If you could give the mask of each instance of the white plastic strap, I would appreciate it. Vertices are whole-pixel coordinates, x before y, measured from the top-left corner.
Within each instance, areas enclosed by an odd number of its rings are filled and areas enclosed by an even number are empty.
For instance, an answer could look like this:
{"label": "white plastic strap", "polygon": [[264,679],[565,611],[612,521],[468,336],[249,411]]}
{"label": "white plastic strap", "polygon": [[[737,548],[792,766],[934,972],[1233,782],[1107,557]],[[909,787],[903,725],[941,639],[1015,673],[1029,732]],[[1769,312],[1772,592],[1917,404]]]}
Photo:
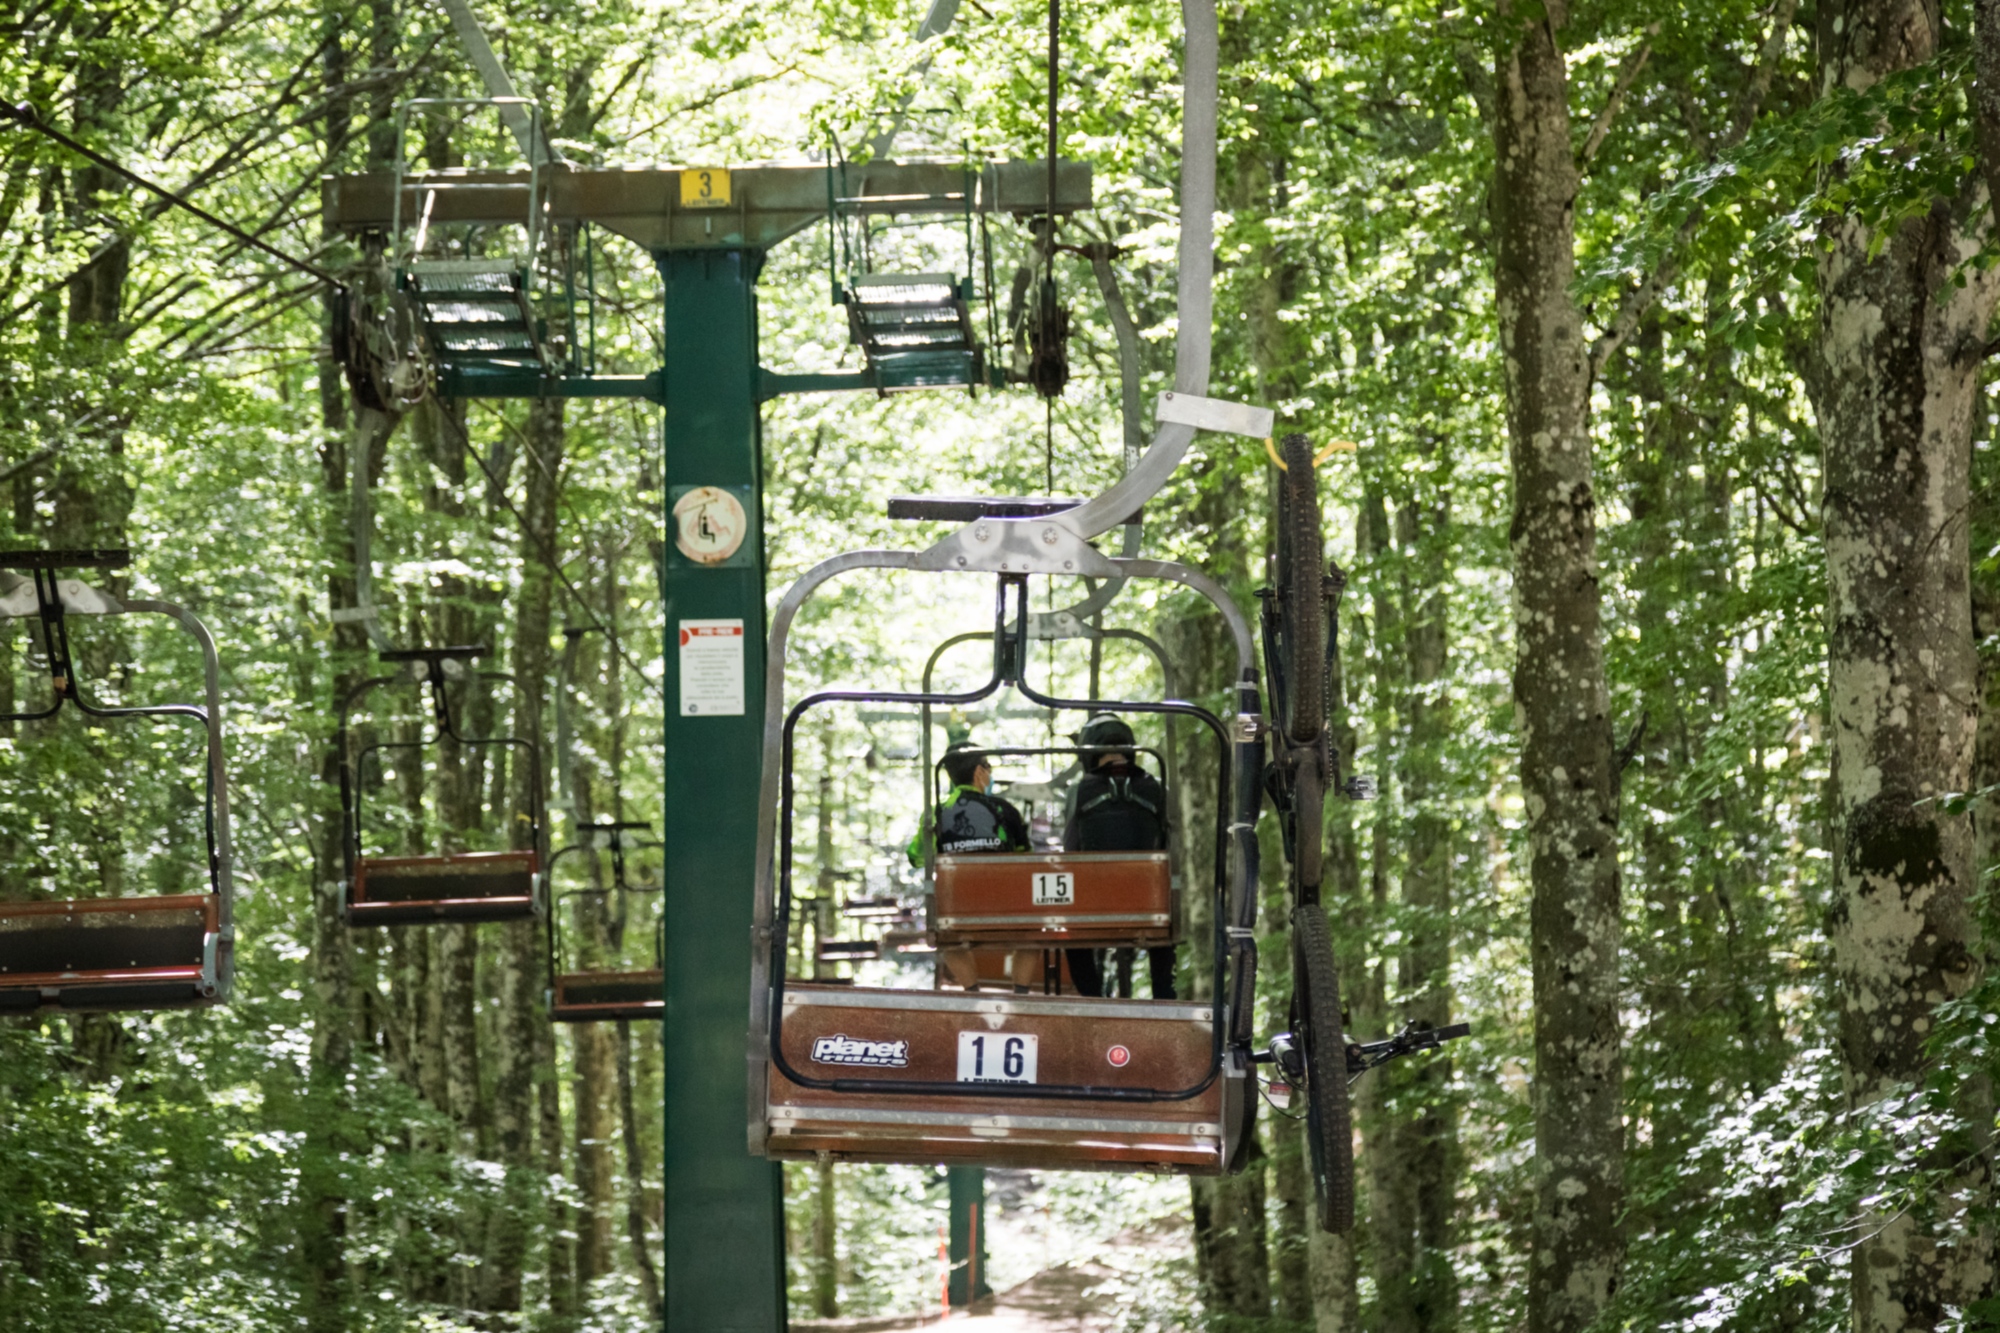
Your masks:
{"label": "white plastic strap", "polygon": [[1269,438],[1275,428],[1275,411],[1271,409],[1169,391],[1160,393],[1156,408],[1156,420],[1192,426],[1198,429],[1259,439]]}

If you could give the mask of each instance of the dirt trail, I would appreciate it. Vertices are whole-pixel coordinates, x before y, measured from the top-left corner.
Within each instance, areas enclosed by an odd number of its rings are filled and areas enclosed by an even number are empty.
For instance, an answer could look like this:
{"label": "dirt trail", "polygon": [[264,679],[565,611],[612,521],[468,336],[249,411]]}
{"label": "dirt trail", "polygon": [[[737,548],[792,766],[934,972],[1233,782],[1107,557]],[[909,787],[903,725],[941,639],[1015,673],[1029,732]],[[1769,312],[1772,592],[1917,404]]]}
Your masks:
{"label": "dirt trail", "polygon": [[1047,1269],[1012,1288],[976,1303],[970,1310],[955,1311],[945,1320],[938,1315],[790,1321],[790,1333],[892,1333],[927,1328],[942,1328],[971,1333],[1107,1333],[1117,1327],[1115,1301],[1107,1295],[1093,1295],[1092,1290],[1116,1275],[1110,1268],[1089,1261]]}
{"label": "dirt trail", "polygon": [[1015,1286],[941,1319],[939,1314],[791,1320],[788,1333],[891,1333],[936,1328],[951,1333],[1113,1333],[1127,1326],[1121,1293],[1131,1291],[1135,1260],[1142,1269],[1150,1258],[1184,1252],[1192,1245],[1185,1218],[1169,1215],[1114,1237],[1107,1245],[1076,1261],[1045,1268]]}

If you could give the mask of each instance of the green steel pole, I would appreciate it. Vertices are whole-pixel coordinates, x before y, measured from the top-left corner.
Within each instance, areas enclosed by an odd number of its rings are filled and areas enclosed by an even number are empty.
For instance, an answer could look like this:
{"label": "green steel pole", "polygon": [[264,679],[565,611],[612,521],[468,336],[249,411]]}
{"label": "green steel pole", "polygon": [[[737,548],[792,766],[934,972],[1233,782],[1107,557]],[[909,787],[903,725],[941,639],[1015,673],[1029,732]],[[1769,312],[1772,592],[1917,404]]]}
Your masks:
{"label": "green steel pole", "polygon": [[[750,1157],[746,1147],[745,1057],[755,826],[759,782],[765,630],[755,284],[763,253],[742,248],[658,252],[665,297],[664,456],[668,536],[662,582],[665,619],[665,976],[665,1328],[671,1333],[783,1333],[786,1323],[781,1180],[777,1164]],[[688,531],[702,558],[682,553],[674,508],[682,502],[703,509]]]}
{"label": "green steel pole", "polygon": [[949,1212],[949,1299],[954,1310],[993,1293],[987,1282],[987,1234],[985,1202],[985,1169],[981,1167],[950,1167],[948,1171]]}

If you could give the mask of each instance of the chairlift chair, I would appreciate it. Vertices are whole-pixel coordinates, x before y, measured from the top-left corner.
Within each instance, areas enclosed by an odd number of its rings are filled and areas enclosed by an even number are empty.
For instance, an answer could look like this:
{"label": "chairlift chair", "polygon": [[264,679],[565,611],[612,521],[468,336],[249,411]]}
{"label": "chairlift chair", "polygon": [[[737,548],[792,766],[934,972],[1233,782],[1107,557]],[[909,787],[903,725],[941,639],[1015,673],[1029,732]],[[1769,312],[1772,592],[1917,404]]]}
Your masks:
{"label": "chairlift chair", "polygon": [[[1052,947],[1149,947],[1177,943],[1183,914],[1177,877],[1167,852],[1032,852],[960,856],[937,855],[926,845],[923,870],[932,883],[934,941],[941,947],[978,943]],[[1071,619],[1068,623],[1037,615],[1028,620],[1026,639],[1111,639],[1135,642],[1149,651],[1158,664],[1165,698],[1173,698],[1172,679],[1164,649],[1149,636],[1135,630],[1101,629]],[[1048,785],[1066,792],[1097,748],[1071,747],[982,747],[988,755],[1071,756],[1071,761]],[[926,664],[922,685],[928,693],[939,659],[955,645],[993,640],[991,631],[956,634],[934,650]],[[1178,783],[1171,751],[1142,746],[1171,789]],[[925,706],[922,746],[926,763],[931,763],[930,709]]]}
{"label": "chairlift chair", "polygon": [[[360,683],[342,704],[339,728],[344,857],[346,872],[343,914],[350,927],[515,920],[534,917],[542,911],[544,815],[540,798],[539,751],[532,741],[509,737],[467,737],[458,732],[447,693],[448,682],[473,674],[467,664],[487,653],[483,645],[382,651],[380,661],[415,669],[410,673],[374,677]],[[531,767],[530,809],[511,822],[525,822],[525,846],[500,851],[405,855],[376,854],[364,850],[364,795],[370,766],[390,754],[418,754],[448,739],[466,747],[489,747],[516,753]],[[375,741],[357,747],[352,722],[362,703],[377,689],[415,681],[429,694],[436,734],[414,742]],[[508,673],[478,672],[480,679],[513,683]]]}
{"label": "chairlift chair", "polygon": [[[131,559],[125,550],[0,551],[0,619],[36,617],[55,699],[41,710],[0,715],[7,723],[54,719],[68,703],[87,718],[109,720],[149,717],[184,718],[201,727],[205,743],[204,818],[208,888],[207,893],[0,903],[0,1012],[184,1009],[226,1001],[233,978],[233,875],[217,657],[213,639],[201,621],[183,607],[158,599],[119,598],[61,574],[65,569],[124,569]],[[84,692],[69,638],[68,616],[118,616],[165,614],[194,638],[203,656],[204,703],[106,707],[93,702]]]}
{"label": "chairlift chair", "polygon": [[[752,1018],[761,1037],[751,1059],[750,1147],[761,1156],[795,1160],[824,1153],[847,1160],[1149,1170],[1215,1175],[1237,1164],[1250,1122],[1250,912],[1254,912],[1257,746],[1200,705],[1177,701],[1066,699],[1040,692],[1024,678],[1028,590],[1026,573],[1001,573],[997,587],[992,678],[965,694],[828,689],[787,705],[783,691],[785,644],[792,617],[816,587],[847,568],[923,568],[902,552],[860,552],[825,562],[791,589],[774,617],[767,684],[765,799],[759,826],[758,937]],[[1053,995],[818,985],[786,978],[784,945],[792,904],[793,741],[799,720],[814,707],[843,702],[951,706],[977,703],[1005,685],[1044,708],[1087,714],[1105,709],[1176,716],[1200,725],[1220,748],[1215,857],[1207,888],[1216,901],[1212,997],[1206,1001],[1123,1001]],[[1226,616],[1239,650],[1238,709],[1257,712],[1248,627],[1234,605],[1199,572],[1154,561],[1131,561],[1131,575],[1170,578],[1204,594]]]}
{"label": "chairlift chair", "polygon": [[[549,167],[540,108],[528,98],[420,98],[404,102],[397,112],[393,241],[398,289],[413,303],[435,360],[443,369],[465,373],[524,370],[551,374],[556,368],[535,303],[536,268],[542,247]],[[432,252],[433,227],[442,230],[445,220],[434,217],[440,195],[489,188],[480,173],[457,170],[411,171],[405,157],[405,134],[411,109],[490,107],[505,113],[511,108],[530,117],[529,204],[524,249],[501,256],[445,256]],[[406,195],[413,208],[405,212]]]}
{"label": "chairlift chair", "polygon": [[579,1022],[624,1019],[648,1020],[663,1018],[665,997],[663,932],[665,915],[659,913],[653,933],[653,967],[636,969],[619,967],[584,970],[570,970],[563,937],[561,906],[565,901],[579,907],[592,900],[607,901],[615,897],[630,905],[634,895],[660,895],[663,885],[631,885],[627,880],[625,852],[663,845],[655,841],[631,842],[628,835],[651,829],[646,821],[614,821],[581,825],[577,830],[586,840],[558,850],[551,858],[551,879],[556,864],[569,853],[593,850],[609,851],[612,863],[612,882],[608,887],[567,891],[559,895],[551,916],[550,951],[550,1010],[555,1022]]}
{"label": "chairlift chair", "polygon": [[[1167,851],[1076,852],[1031,851],[934,856],[932,925],[935,943],[941,947],[979,943],[1048,947],[1149,947],[1176,943],[1173,873]],[[988,756],[1089,755],[1083,747],[995,747],[981,747]],[[1137,747],[1162,764],[1159,750]]]}
{"label": "chairlift chair", "polygon": [[[834,303],[846,308],[852,344],[860,348],[876,379],[877,392],[977,385],[985,381],[985,353],[973,326],[969,305],[975,297],[972,227],[975,193],[984,178],[967,164],[959,193],[909,198],[910,205],[960,202],[966,234],[966,278],[947,272],[896,273],[872,271],[873,246],[865,215],[857,214],[855,206],[883,201],[866,193],[867,166],[852,167],[830,152],[827,169],[828,263]],[[859,235],[851,235],[851,222],[858,218]]]}

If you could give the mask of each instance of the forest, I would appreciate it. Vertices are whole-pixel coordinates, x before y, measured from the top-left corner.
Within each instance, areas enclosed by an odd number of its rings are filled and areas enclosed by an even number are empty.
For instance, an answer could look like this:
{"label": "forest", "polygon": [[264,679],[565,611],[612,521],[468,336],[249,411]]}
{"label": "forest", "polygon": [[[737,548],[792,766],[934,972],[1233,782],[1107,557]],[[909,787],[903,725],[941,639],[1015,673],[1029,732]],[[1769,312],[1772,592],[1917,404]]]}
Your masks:
{"label": "forest", "polygon": [[[2000,1329],[1995,1075],[2000,1072],[2000,404],[1985,368],[2000,349],[2000,0],[1128,0],[788,0],[751,11],[704,0],[477,0],[469,7],[519,97],[496,102],[452,0],[0,0],[0,1327],[25,1333],[886,1330],[937,1322],[1102,1333],[1923,1333]],[[932,548],[961,523],[890,515],[893,496],[1096,497],[1140,466],[1163,390],[1267,408],[1315,451],[1323,556],[1345,580],[1328,691],[1331,748],[1360,783],[1305,812],[1323,896],[1293,912],[1300,853],[1268,804],[1228,857],[1257,876],[1234,900],[1189,893],[1180,993],[1270,1035],[1298,1022],[1300,941],[1329,935],[1348,1040],[1466,1024],[1470,1035],[1352,1079],[1352,1227],[1322,1226],[1317,1127],[1260,1069],[1231,1171],[1083,1171],[994,1159],[966,1272],[955,1171],[927,1159],[757,1161],[741,1148],[742,1053],[764,1037],[734,980],[696,1036],[699,976],[751,977],[751,823],[784,819],[786,918],[772,966],[821,990],[934,984],[920,927],[932,869],[913,864],[948,742],[992,747],[997,791],[1044,803],[1072,728],[1032,697],[1188,701],[1179,719],[1137,716],[1139,749],[1170,776],[1175,875],[1225,859],[1227,772],[1187,719],[1237,709],[1227,618],[1188,584],[1132,578],[1073,635],[1017,644],[1017,680],[955,711],[837,699],[787,733],[784,795],[700,835],[731,846],[722,882],[677,882],[693,826],[759,770],[761,637],[787,624],[782,691],[976,692],[996,623],[990,581],[875,568],[850,574],[792,617],[786,589],[839,552]],[[1123,534],[1124,552],[1199,570],[1253,623],[1284,548],[1276,445],[1204,429]],[[752,256],[733,315],[682,297],[716,272],[559,211],[570,181],[617,168],[703,176],[798,180],[807,211]],[[218,856],[227,864],[226,1004],[64,1006],[23,964],[33,932],[107,904],[213,916]],[[469,273],[525,275],[523,336],[574,388],[477,392],[411,277],[430,243]],[[857,294],[896,275],[949,275],[977,374],[892,393],[858,332]],[[741,339],[750,457],[721,570],[676,541],[690,443],[727,387],[691,372]],[[697,579],[745,590],[752,702],[726,754],[691,727],[686,637]],[[535,913],[362,919],[356,866],[518,865]],[[524,227],[470,226],[415,182],[534,169]],[[739,1218],[702,1181],[764,1179],[775,1293],[729,1251]],[[888,162],[933,163],[953,194],[866,213],[841,191]],[[640,977],[651,1006],[553,1023],[558,975]],[[1091,579],[1020,579],[1022,624],[1098,593]],[[1213,216],[1182,207],[1206,167],[1190,90],[1213,78]],[[1226,996],[1206,933],[1259,960],[1253,993]],[[688,1149],[693,1100],[714,1085],[727,1149]],[[1084,200],[1059,211],[1055,157],[1090,168]],[[371,172],[395,221],[343,222]],[[1013,168],[1040,205],[971,204]],[[1105,958],[1129,1001],[1134,952]]]}

